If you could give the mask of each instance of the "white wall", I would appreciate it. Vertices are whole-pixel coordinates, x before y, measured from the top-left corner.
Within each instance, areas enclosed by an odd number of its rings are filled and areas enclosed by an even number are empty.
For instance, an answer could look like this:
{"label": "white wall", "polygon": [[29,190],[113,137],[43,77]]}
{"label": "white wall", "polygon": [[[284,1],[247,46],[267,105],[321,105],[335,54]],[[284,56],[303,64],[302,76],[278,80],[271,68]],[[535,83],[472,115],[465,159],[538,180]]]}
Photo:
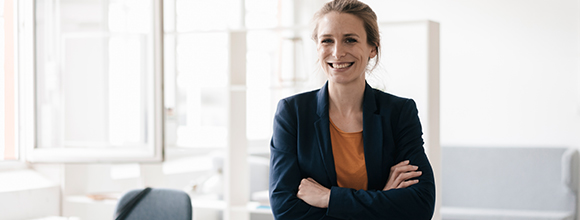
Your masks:
{"label": "white wall", "polygon": [[364,0],[375,10],[381,22],[428,19],[441,23],[441,142],[443,146],[515,146],[580,147],[580,0],[560,0],[556,1],[540,0],[409,0],[405,1],[391,0]]}

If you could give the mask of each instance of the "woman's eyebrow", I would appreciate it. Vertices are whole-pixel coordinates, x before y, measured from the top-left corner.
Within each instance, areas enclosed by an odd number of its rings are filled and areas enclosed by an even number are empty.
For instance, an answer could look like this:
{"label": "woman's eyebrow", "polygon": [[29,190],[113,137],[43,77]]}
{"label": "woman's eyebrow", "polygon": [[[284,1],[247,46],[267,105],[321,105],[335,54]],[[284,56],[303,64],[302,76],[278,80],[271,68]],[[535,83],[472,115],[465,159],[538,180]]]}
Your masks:
{"label": "woman's eyebrow", "polygon": [[[354,33],[348,33],[343,35],[345,37],[360,37],[360,36]],[[322,34],[324,35],[320,35],[319,38],[332,37],[334,36],[331,34]]]}

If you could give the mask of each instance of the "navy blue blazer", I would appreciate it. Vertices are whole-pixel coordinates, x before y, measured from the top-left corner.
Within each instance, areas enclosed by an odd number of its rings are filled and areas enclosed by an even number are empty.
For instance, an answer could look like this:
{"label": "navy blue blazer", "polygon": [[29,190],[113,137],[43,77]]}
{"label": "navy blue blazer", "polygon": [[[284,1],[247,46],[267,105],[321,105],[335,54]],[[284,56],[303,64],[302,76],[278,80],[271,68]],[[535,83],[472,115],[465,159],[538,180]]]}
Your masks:
{"label": "navy blue blazer", "polygon": [[[364,151],[368,180],[367,190],[360,190],[338,187],[329,130],[328,99],[327,83],[321,89],[296,95],[280,100],[274,120],[273,135],[270,148],[271,153],[270,176],[270,202],[275,219],[407,219],[431,219],[434,210],[435,198],[435,186],[432,168],[424,152],[421,127],[415,102],[411,99],[401,98],[372,88],[367,84],[364,92],[363,107],[363,133]],[[387,182],[391,166],[408,159],[412,165],[417,165],[422,172],[418,183],[406,188],[382,191]],[[311,206],[296,196],[301,179],[311,177],[323,186],[332,189],[328,208],[319,208]]]}

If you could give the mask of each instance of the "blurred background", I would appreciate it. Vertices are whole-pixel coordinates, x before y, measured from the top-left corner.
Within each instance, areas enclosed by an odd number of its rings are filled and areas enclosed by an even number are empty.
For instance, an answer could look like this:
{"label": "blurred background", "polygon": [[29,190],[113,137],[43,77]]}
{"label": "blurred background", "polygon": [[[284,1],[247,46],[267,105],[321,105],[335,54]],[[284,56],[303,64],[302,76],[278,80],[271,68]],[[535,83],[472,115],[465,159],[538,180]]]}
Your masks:
{"label": "blurred background", "polygon": [[[0,0],[0,67],[0,219],[111,219],[119,196],[128,190],[150,186],[183,190],[191,196],[195,219],[272,219],[268,201],[269,142],[272,132],[272,121],[278,100],[297,93],[320,88],[325,82],[324,73],[318,68],[315,43],[311,40],[312,16],[326,0],[30,0]],[[439,199],[434,219],[577,219],[578,167],[576,149],[580,147],[580,0],[508,0],[501,1],[461,0],[365,0],[378,15],[383,47],[381,63],[369,76],[369,83],[379,89],[416,100],[425,135],[426,150],[436,172]],[[547,187],[551,188],[543,194],[530,193]]]}

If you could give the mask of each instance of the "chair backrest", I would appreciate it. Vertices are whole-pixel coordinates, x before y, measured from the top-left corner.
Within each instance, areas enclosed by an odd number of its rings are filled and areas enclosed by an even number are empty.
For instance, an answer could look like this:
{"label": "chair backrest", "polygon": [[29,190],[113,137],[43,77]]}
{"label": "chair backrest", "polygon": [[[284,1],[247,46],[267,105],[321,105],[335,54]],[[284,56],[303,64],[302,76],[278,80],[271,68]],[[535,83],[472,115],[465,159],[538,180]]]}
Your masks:
{"label": "chair backrest", "polygon": [[[183,191],[171,189],[153,188],[134,208],[125,220],[152,220],[161,219],[184,220],[192,220],[192,207],[189,195]],[[126,193],[120,198],[115,210],[115,213],[126,204],[142,190],[140,189],[135,189]]]}

